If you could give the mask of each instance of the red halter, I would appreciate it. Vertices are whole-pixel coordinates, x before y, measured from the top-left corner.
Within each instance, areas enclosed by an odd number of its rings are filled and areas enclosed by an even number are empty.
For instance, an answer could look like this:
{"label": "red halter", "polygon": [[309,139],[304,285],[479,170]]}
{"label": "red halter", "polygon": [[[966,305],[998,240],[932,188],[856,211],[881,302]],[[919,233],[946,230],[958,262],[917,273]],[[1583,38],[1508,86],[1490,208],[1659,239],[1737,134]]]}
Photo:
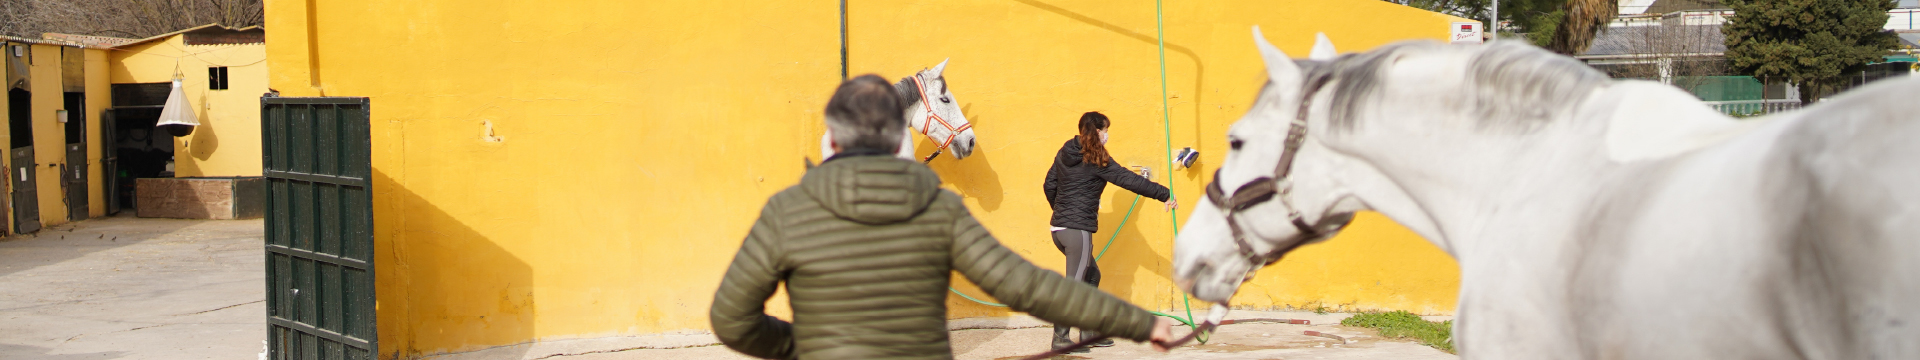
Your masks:
{"label": "red halter", "polygon": [[928,114],[923,120],[922,135],[930,137],[931,124],[936,121],[951,132],[943,142],[937,147],[935,152],[923,159],[923,163],[928,163],[946,150],[961,132],[971,128],[971,123],[964,124],[956,128],[948,122],[936,112],[932,110],[932,106],[924,92],[926,88],[919,76],[916,75],[912,77],[918,89],[922,92],[921,101]]}

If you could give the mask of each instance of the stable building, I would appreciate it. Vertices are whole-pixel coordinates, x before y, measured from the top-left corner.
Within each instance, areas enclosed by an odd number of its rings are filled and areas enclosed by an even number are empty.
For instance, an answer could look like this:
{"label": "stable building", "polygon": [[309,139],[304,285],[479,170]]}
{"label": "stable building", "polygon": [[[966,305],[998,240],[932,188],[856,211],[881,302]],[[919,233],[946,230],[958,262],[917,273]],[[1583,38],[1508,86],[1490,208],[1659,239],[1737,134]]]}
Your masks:
{"label": "stable building", "polygon": [[102,171],[105,140],[99,124],[109,101],[106,49],[62,41],[0,37],[0,66],[4,67],[5,100],[0,102],[0,114],[4,114],[8,130],[0,133],[0,141],[9,151],[4,158],[7,196],[2,198],[7,216],[6,235],[32,233],[46,227],[108,214],[113,210],[106,202],[103,181],[110,170]]}
{"label": "stable building", "polygon": [[259,97],[268,92],[263,28],[231,28],[210,24],[140,39],[112,39],[107,66],[112,97],[107,133],[115,171],[111,172],[109,204],[135,208],[142,217],[227,219],[261,217],[263,191],[257,178],[262,174]]}

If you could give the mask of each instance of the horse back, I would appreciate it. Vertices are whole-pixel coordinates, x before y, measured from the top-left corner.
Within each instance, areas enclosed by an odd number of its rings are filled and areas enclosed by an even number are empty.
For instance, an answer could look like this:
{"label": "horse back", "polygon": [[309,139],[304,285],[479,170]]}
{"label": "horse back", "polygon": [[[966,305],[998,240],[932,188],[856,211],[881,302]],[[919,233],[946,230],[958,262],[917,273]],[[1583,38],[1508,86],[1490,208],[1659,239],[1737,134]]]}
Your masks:
{"label": "horse back", "polygon": [[1898,81],[1885,81],[1855,90],[1802,111],[1781,137],[1774,159],[1803,179],[1804,207],[1793,220],[1793,230],[1787,239],[1792,271],[1812,276],[1800,290],[1832,292],[1835,318],[1822,320],[1838,322],[1848,338],[1849,358],[1920,359],[1920,102],[1912,101],[1912,94],[1920,93],[1920,79]]}

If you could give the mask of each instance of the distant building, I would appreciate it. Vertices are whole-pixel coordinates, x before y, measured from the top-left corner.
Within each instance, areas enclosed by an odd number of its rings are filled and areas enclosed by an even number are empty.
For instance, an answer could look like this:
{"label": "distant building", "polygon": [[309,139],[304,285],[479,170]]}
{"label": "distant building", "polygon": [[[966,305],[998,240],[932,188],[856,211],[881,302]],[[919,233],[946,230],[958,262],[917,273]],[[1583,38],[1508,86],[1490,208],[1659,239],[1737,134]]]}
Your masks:
{"label": "distant building", "polygon": [[[1575,57],[1616,78],[1630,78],[1657,81],[1683,88],[1711,103],[1739,105],[1721,107],[1725,111],[1736,112],[1759,108],[1773,109],[1798,107],[1798,90],[1790,84],[1731,73],[1725,59],[1725,37],[1719,27],[1734,17],[1734,12],[1718,0],[1629,0],[1620,2],[1620,14],[1598,35],[1589,50]],[[1920,31],[1916,31],[1915,0],[1903,0],[1900,7],[1890,11],[1886,29],[1897,32],[1901,39],[1901,48],[1887,55],[1883,61],[1858,74],[1854,86],[1891,76],[1906,76],[1914,71],[1915,50],[1920,48]]]}

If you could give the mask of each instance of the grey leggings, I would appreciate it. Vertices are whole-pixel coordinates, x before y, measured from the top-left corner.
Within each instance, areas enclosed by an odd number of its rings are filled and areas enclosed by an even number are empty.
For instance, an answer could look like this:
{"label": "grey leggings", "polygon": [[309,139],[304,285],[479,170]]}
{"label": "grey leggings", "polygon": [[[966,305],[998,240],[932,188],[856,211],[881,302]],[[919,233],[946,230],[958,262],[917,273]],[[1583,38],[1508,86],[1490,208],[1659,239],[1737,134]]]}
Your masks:
{"label": "grey leggings", "polygon": [[1064,229],[1057,231],[1053,231],[1051,236],[1055,245],[1066,257],[1066,277],[1098,287],[1101,277],[1099,269],[1093,255],[1093,248],[1091,242],[1091,233],[1083,230],[1069,229]]}

